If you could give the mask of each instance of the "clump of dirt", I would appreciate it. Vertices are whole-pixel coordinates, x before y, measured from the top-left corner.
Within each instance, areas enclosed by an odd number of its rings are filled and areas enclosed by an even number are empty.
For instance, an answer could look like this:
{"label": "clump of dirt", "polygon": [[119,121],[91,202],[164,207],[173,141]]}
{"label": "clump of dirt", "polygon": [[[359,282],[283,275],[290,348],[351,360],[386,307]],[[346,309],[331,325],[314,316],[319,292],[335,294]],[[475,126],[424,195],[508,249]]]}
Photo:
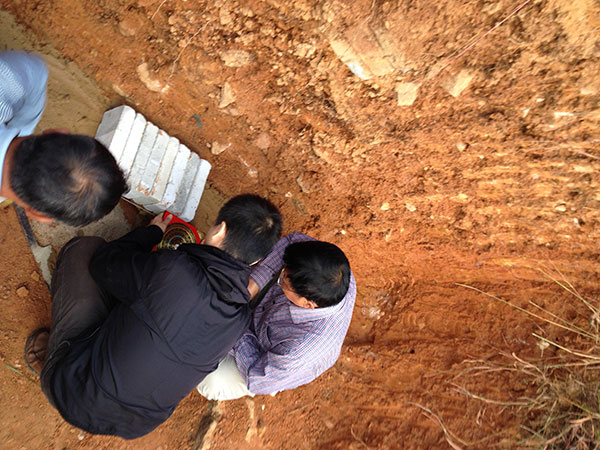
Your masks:
{"label": "clump of dirt", "polygon": [[[593,0],[508,2],[430,2],[266,0],[198,2],[176,0],[24,2],[12,0],[3,5],[39,37],[48,41],[102,85],[114,104],[125,101],[212,162],[211,183],[226,196],[249,191],[268,196],[283,210],[288,230],[297,229],[339,245],[348,254],[360,288],[356,310],[344,350],[336,366],[309,386],[256,400],[253,407],[242,400],[221,405],[222,415],[211,439],[213,448],[442,448],[448,445],[443,427],[476,447],[511,446],[522,412],[507,408],[484,408],[480,402],[456,392],[451,383],[465,359],[492,355],[500,350],[536,355],[533,322],[454,283],[469,284],[527,307],[529,298],[542,299],[555,308],[566,302],[557,287],[529,268],[541,264],[557,268],[591,298],[598,292],[598,194],[600,95],[598,30],[600,15]],[[169,421],[139,445],[200,445],[195,436],[206,403],[192,393]],[[522,389],[517,378],[506,378],[478,386],[480,394],[505,399]],[[92,449],[115,444],[114,440],[85,437],[84,444]]]}

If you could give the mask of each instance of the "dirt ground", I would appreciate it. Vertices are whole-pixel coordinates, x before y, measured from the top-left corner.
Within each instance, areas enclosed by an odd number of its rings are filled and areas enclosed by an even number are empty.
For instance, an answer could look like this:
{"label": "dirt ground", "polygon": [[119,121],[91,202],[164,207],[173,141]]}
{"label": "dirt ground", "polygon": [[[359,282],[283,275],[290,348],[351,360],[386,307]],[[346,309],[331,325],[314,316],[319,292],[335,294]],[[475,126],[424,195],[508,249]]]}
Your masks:
{"label": "dirt ground", "polygon": [[[342,354],[336,365],[314,383],[279,395],[211,405],[192,392],[169,420],[150,435],[135,441],[90,436],[66,425],[48,405],[23,366],[22,347],[28,332],[48,321],[50,301],[12,209],[0,210],[1,292],[0,448],[304,449],[450,449],[448,438],[467,448],[514,448],[527,434],[519,426],[528,414],[525,410],[486,403],[458,392],[461,386],[500,403],[527,394],[530,388],[516,375],[464,376],[468,361],[496,358],[502,351],[529,358],[542,356],[532,330],[563,343],[569,338],[555,328],[540,325],[520,313],[455,283],[471,285],[527,308],[532,299],[560,315],[588,320],[561,288],[535,269],[543,267],[558,271],[588,297],[599,297],[599,257],[600,79],[600,8],[596,0],[557,0],[444,2],[361,0],[214,0],[59,0],[55,2],[2,0],[1,6],[31,33],[42,53],[67,59],[75,73],[83,72],[103,93],[90,99],[90,114],[57,108],[44,115],[66,127],[97,119],[108,106],[127,102],[212,163],[210,202],[246,191],[266,195],[282,209],[288,231],[299,230],[339,245],[348,255],[358,283],[357,306]],[[16,291],[24,285],[28,292],[21,298]],[[26,46],[22,40],[4,46]]]}

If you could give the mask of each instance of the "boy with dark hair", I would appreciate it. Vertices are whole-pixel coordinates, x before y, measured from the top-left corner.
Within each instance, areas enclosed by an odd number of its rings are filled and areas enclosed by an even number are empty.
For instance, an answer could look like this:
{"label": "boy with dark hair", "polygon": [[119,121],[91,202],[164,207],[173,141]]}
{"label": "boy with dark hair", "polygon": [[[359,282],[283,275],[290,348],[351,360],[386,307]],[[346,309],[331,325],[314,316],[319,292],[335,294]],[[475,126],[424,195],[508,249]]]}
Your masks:
{"label": "boy with dark hair", "polygon": [[248,264],[252,264],[263,258],[273,247],[276,241],[272,241],[274,228],[277,232],[277,238],[281,232],[281,217],[278,211],[266,200],[252,194],[243,194],[230,199],[220,210],[216,220],[216,224],[226,224],[227,232],[222,245],[224,251]]}
{"label": "boy with dark hair", "polygon": [[41,59],[33,55],[20,52],[0,52],[0,202],[11,200],[25,208],[30,216],[40,221],[58,220],[74,226],[86,225],[101,218],[113,209],[120,197],[127,189],[124,177],[114,158],[104,146],[91,137],[46,131],[39,135],[31,136],[43,113],[46,97],[47,68]]}
{"label": "boy with dark hair", "polygon": [[224,206],[214,226],[210,228],[202,244],[183,244],[176,250],[151,250],[161,239],[171,217],[157,216],[148,227],[139,228],[109,244],[98,238],[77,238],[69,242],[61,251],[52,283],[52,329],[35,330],[26,343],[26,360],[31,369],[41,374],[42,389],[52,405],[56,407],[66,421],[90,433],[114,435],[129,439],[138,437],[150,432],[170,416],[179,402],[209,373],[215,370],[219,362],[246,331],[250,323],[248,280],[251,269],[247,262],[264,257],[277,240],[281,231],[281,218],[276,208],[264,198],[246,195],[234,198]]}
{"label": "boy with dark hair", "polygon": [[273,394],[311,382],[332,366],[338,358],[351,319],[356,293],[356,285],[347,259],[343,252],[333,244],[322,242],[296,232],[281,239],[266,258],[256,266],[251,274],[249,288],[252,295],[264,296],[254,311],[251,327],[234,346],[217,370],[206,377],[197,389],[205,397],[212,400],[227,400],[258,394]]}

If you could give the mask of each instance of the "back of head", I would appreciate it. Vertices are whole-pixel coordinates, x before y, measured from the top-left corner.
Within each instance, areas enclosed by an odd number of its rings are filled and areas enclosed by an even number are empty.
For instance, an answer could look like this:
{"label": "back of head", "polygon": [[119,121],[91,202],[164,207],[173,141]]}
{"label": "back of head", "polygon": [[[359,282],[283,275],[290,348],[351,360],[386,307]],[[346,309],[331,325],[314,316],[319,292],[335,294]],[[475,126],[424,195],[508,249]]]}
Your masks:
{"label": "back of head", "polygon": [[128,189],[125,179],[114,158],[105,146],[93,138],[81,135],[52,133],[32,136],[22,141],[14,153],[10,173],[10,181],[11,187],[20,199],[37,211],[49,217],[74,226],[81,226],[96,221],[110,212],[116,205],[120,197]]}
{"label": "back of head", "polygon": [[330,243],[319,241],[304,241],[289,245],[284,252],[283,260],[286,274],[295,293],[307,299],[316,303],[318,307],[328,307],[339,303],[347,293],[350,280],[350,265],[344,253],[336,246]]}
{"label": "back of head", "polygon": [[248,264],[252,263],[265,257],[279,239],[282,227],[282,221],[280,213],[272,203],[265,199],[256,195],[248,194],[242,194],[231,199],[223,206],[219,212],[216,222],[218,224],[222,222],[226,222],[226,236],[221,248],[232,256]]}

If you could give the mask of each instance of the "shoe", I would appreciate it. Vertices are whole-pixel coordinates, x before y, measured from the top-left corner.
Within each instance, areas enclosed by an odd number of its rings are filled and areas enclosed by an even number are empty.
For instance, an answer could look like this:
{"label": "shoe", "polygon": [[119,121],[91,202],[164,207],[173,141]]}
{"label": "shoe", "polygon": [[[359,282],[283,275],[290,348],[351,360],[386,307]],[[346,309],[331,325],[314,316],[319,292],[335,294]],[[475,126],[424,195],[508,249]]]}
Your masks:
{"label": "shoe", "polygon": [[31,333],[26,342],[24,358],[27,366],[36,376],[40,376],[44,362],[46,358],[50,330],[47,328],[40,328]]}

